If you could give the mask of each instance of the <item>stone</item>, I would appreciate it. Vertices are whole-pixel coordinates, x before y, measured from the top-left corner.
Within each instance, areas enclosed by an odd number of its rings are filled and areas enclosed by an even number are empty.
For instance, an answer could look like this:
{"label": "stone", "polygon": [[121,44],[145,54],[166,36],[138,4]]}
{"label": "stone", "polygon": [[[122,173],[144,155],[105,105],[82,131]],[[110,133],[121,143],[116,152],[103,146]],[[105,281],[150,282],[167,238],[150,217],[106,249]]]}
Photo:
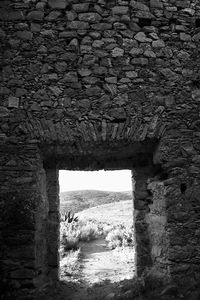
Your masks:
{"label": "stone", "polygon": [[193,34],[192,40],[197,41],[199,41],[200,39],[200,32],[198,33],[194,35]]}
{"label": "stone", "polygon": [[73,38],[77,36],[77,33],[74,31],[64,31],[59,34],[59,38],[69,39]]}
{"label": "stone", "polygon": [[64,79],[65,82],[72,82],[70,83],[78,82],[77,72],[70,71],[72,72],[67,72],[69,73],[65,74]]}
{"label": "stone", "polygon": [[142,58],[134,58],[131,60],[131,64],[136,65],[147,65],[148,63],[148,59],[146,58],[140,57]]}
{"label": "stone", "polygon": [[103,18],[97,13],[93,13],[91,12],[89,13],[80,13],[78,16],[79,20],[84,22],[95,23],[101,22],[99,21]]}
{"label": "stone", "polygon": [[31,27],[30,28],[31,32],[40,32],[41,31],[41,27],[40,24],[36,23],[31,23]]}
{"label": "stone", "polygon": [[151,58],[156,58],[156,54],[151,50],[147,50],[144,52],[144,56]]}
{"label": "stone", "polygon": [[46,5],[46,3],[44,2],[38,2],[36,5],[36,9],[38,10],[42,10],[43,11]]}
{"label": "stone", "polygon": [[149,35],[152,39],[157,40],[159,39],[158,35],[156,34],[158,33],[152,32],[150,33],[149,34]]}
{"label": "stone", "polygon": [[117,82],[117,77],[106,77],[105,80],[106,82],[112,84],[116,84]]}
{"label": "stone", "polygon": [[5,31],[4,30],[0,28],[0,39],[4,39],[6,35]]}
{"label": "stone", "polygon": [[5,117],[9,115],[9,111],[6,107],[2,106],[0,106],[0,115],[1,117]]}
{"label": "stone", "polygon": [[130,71],[126,72],[126,77],[131,78],[137,78],[138,77],[138,73],[134,71]]}
{"label": "stone", "polygon": [[183,32],[181,32],[180,35],[180,40],[186,42],[192,41],[191,40],[191,36],[190,35]]}
{"label": "stone", "polygon": [[89,3],[79,3],[77,4],[73,4],[72,6],[73,10],[79,13],[82,12],[87,12],[89,9]]}
{"label": "stone", "polygon": [[68,29],[76,30],[80,29],[80,28],[84,30],[84,29],[88,29],[89,27],[89,26],[88,22],[78,21],[73,21],[71,22],[70,22],[68,27],[70,28]]}
{"label": "stone", "polygon": [[87,54],[92,53],[92,49],[93,50],[91,46],[85,45],[81,45],[80,48],[80,53],[83,54]]}
{"label": "stone", "polygon": [[115,6],[112,8],[112,12],[113,14],[122,15],[127,15],[129,11],[129,7],[127,6]]}
{"label": "stone", "polygon": [[130,4],[134,10],[145,11],[149,11],[149,7],[146,5],[140,2],[134,1],[136,0],[131,0]]}
{"label": "stone", "polygon": [[170,80],[177,80],[178,78],[177,74],[170,69],[168,68],[162,68],[164,69],[160,69],[161,74],[167,79]]}
{"label": "stone", "polygon": [[13,108],[18,108],[19,106],[19,98],[11,96],[9,96],[8,101],[8,107]]}
{"label": "stone", "polygon": [[165,105],[166,107],[170,107],[174,105],[175,103],[175,99],[173,95],[168,95],[170,96],[165,96],[164,101],[165,101]]}
{"label": "stone", "polygon": [[20,39],[30,41],[28,40],[32,40],[33,36],[33,33],[30,31],[25,31],[27,30],[23,31],[18,31],[16,32],[16,36]]}
{"label": "stone", "polygon": [[79,75],[83,77],[88,76],[92,74],[92,71],[90,69],[82,68],[83,69],[78,69],[78,71]]}
{"label": "stone", "polygon": [[100,95],[102,90],[100,89],[102,88],[96,87],[91,87],[93,88],[88,88],[86,91],[86,95],[89,96],[99,96]]}
{"label": "stone", "polygon": [[55,67],[58,72],[65,72],[67,70],[68,66],[66,62],[63,61],[61,62],[56,63]]}
{"label": "stone", "polygon": [[11,90],[6,87],[1,87],[0,90],[0,95],[9,95],[11,91],[9,91]]}
{"label": "stone", "polygon": [[150,0],[150,7],[152,8],[159,9],[163,9],[163,4],[161,0]]}
{"label": "stone", "polygon": [[27,94],[27,90],[22,88],[17,88],[15,94],[16,97],[20,97],[26,95]]}
{"label": "stone", "polygon": [[186,7],[188,8],[183,9],[183,13],[184,12],[191,16],[194,16],[195,12],[196,11],[192,8]]}
{"label": "stone", "polygon": [[67,1],[65,0],[48,0],[48,6],[49,4],[50,8],[55,9],[65,9],[67,5]]}
{"label": "stone", "polygon": [[138,11],[135,13],[135,17],[138,18],[144,19],[142,18],[147,19],[152,19],[153,17],[153,16],[150,11]]}
{"label": "stone", "polygon": [[34,278],[35,274],[36,273],[32,270],[23,268],[22,270],[21,268],[17,270],[11,272],[11,278],[21,279],[28,278]]}
{"label": "stone", "polygon": [[53,94],[53,95],[57,97],[62,93],[61,89],[56,86],[50,86],[49,89]]}
{"label": "stone", "polygon": [[165,42],[162,40],[158,39],[158,40],[152,42],[152,47],[155,48],[164,48],[165,46]]}
{"label": "stone", "polygon": [[92,47],[96,48],[100,48],[104,45],[104,41],[100,40],[95,40],[92,45]]}
{"label": "stone", "polygon": [[115,47],[112,51],[112,56],[115,57],[122,57],[124,54],[124,49],[117,47]]}
{"label": "stone", "polygon": [[75,38],[71,40],[69,44],[69,46],[70,48],[78,50],[79,48],[79,44],[78,39]]}
{"label": "stone", "polygon": [[148,38],[147,38],[144,32],[139,32],[134,36],[135,40],[136,40],[143,43],[147,42],[151,42],[153,40]]}
{"label": "stone", "polygon": [[68,21],[74,21],[77,17],[77,13],[74,11],[66,11],[66,16]]}
{"label": "stone", "polygon": [[105,300],[114,300],[116,295],[115,293],[111,293],[107,295],[106,294]]}
{"label": "stone", "polygon": [[135,57],[140,55],[143,54],[143,49],[141,48],[137,48],[133,47],[130,52],[129,52],[132,57]]}
{"label": "stone", "polygon": [[186,27],[183,25],[176,25],[175,27],[176,31],[185,32],[186,31]]}
{"label": "stone", "polygon": [[126,113],[124,109],[125,108],[112,108],[114,109],[110,109],[109,112],[109,116],[110,116],[115,119],[118,120],[125,119],[126,117]]}
{"label": "stone", "polygon": [[28,13],[27,18],[27,20],[34,21],[42,21],[44,17],[44,13],[45,12],[36,10],[34,11],[30,11],[32,12]]}
{"label": "stone", "polygon": [[47,21],[51,21],[56,20],[60,15],[61,17],[61,12],[59,11],[53,11],[51,12],[50,12],[48,16],[45,18]]}
{"label": "stone", "polygon": [[17,11],[18,10],[14,11],[9,11],[7,16],[7,20],[12,21],[21,21],[25,19],[24,14],[22,11]]}
{"label": "stone", "polygon": [[112,24],[108,23],[97,23],[99,24],[95,24],[91,25],[92,29],[93,29],[97,31],[103,31],[108,30],[112,28]]}
{"label": "stone", "polygon": [[42,54],[46,54],[47,52],[48,51],[46,46],[42,45],[38,48],[37,52]]}

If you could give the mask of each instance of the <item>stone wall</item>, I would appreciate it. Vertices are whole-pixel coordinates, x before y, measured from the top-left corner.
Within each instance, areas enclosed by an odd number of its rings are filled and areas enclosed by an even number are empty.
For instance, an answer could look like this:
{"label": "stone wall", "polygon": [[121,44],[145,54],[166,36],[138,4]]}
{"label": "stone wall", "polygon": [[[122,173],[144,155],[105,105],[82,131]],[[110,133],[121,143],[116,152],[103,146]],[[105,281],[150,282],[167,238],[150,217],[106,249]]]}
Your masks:
{"label": "stone wall", "polygon": [[1,156],[0,181],[0,205],[1,209],[0,220],[0,227],[1,233],[0,237],[1,243],[0,260],[1,278],[0,293],[2,298],[6,293],[5,299],[10,299],[15,296],[15,289],[19,292],[17,296],[26,295],[29,290],[46,283],[47,277],[46,250],[47,246],[46,235],[46,224],[48,208],[48,204],[45,187],[45,174],[41,162],[37,147],[35,145],[23,147],[19,146],[1,146],[0,149]]}
{"label": "stone wall", "polygon": [[[199,213],[200,129],[199,115],[200,85],[199,81],[200,57],[199,53],[200,33],[200,3],[195,0],[145,0],[141,1],[103,0],[90,0],[81,2],[77,0],[4,0],[0,2],[1,76],[0,131],[1,155],[0,159],[1,203],[1,254],[3,283],[10,284],[16,288],[41,285],[49,271],[49,265],[56,267],[57,262],[50,263],[49,240],[45,238],[45,230],[57,232],[58,226],[54,224],[58,208],[52,208],[53,199],[58,202],[57,195],[56,173],[59,168],[83,169],[122,168],[136,169],[136,195],[135,205],[139,217],[135,219],[138,260],[138,270],[152,269],[163,270],[166,275],[183,288],[186,295],[196,291],[200,280]],[[29,258],[18,256],[13,258],[12,249],[15,238],[9,239],[13,229],[13,212],[21,206],[25,224],[20,228],[21,217],[16,220],[19,225],[16,230],[16,245],[32,248],[33,255]],[[28,270],[26,278],[22,278],[19,265]],[[140,225],[145,229],[146,241],[142,238]],[[155,182],[151,191],[148,186],[150,181]],[[51,191],[48,186],[52,179],[54,183]],[[22,229],[24,242],[20,243]],[[157,232],[156,222],[161,226]],[[142,260],[143,255],[148,260]],[[157,196],[159,189],[161,194]]]}

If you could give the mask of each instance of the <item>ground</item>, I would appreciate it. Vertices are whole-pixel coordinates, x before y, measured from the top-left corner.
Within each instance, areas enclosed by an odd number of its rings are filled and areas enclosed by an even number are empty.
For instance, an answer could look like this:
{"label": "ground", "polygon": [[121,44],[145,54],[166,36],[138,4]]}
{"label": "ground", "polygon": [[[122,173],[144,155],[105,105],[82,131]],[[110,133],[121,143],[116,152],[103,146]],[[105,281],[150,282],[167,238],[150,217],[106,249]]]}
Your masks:
{"label": "ground", "polygon": [[69,283],[71,287],[71,295],[69,299],[80,300],[85,299],[90,299],[90,297],[93,297],[93,293],[99,293],[99,300],[102,297],[107,296],[113,292],[113,285],[117,286],[122,281],[125,279],[129,279],[133,278],[135,269],[134,262],[134,252],[132,248],[116,249],[112,250],[107,247],[105,239],[101,238],[88,243],[82,243],[80,252],[79,257],[78,265],[72,274],[66,273],[65,275],[64,266],[62,266],[63,270],[63,274],[62,278],[63,282]]}

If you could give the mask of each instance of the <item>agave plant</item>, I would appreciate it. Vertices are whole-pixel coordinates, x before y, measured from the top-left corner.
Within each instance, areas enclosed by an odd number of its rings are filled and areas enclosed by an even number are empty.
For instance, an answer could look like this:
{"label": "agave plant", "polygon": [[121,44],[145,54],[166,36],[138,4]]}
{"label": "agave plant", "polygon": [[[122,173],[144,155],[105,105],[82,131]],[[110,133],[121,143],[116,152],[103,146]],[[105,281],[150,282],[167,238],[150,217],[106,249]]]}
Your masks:
{"label": "agave plant", "polygon": [[64,221],[68,223],[77,222],[78,222],[78,216],[75,217],[73,212],[72,214],[70,210],[67,214],[67,211],[64,216]]}

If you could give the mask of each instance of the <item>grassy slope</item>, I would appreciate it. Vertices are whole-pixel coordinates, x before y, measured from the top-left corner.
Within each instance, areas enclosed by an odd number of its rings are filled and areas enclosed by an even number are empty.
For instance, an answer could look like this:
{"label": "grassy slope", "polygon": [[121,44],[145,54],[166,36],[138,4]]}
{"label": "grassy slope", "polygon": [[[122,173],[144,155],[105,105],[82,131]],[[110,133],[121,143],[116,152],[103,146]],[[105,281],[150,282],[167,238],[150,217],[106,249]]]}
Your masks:
{"label": "grassy slope", "polygon": [[78,213],[79,218],[82,219],[94,219],[97,221],[108,223],[113,225],[122,224],[126,225],[127,226],[132,226],[133,222],[133,201],[131,200],[127,200],[125,201],[121,201],[102,205],[90,208],[82,211]]}
{"label": "grassy slope", "polygon": [[124,192],[111,192],[107,191],[87,190],[79,190],[81,191],[76,191],[62,192],[60,195],[60,207],[61,213],[68,211],[76,212],[84,210],[89,208],[94,207],[105,204],[110,203],[128,200],[132,200],[132,191]]}

